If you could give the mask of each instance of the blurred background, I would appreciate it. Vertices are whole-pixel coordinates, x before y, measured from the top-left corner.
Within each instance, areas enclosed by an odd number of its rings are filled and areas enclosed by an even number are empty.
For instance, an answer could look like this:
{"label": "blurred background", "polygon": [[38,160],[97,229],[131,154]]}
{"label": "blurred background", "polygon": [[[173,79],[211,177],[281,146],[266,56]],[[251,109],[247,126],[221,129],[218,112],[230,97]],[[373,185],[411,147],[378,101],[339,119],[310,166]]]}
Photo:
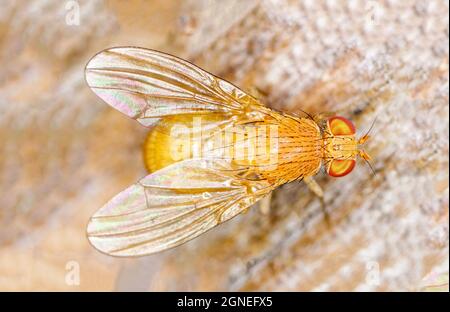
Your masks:
{"label": "blurred background", "polygon": [[[258,1],[218,0],[136,0],[16,1],[0,0],[0,290],[55,290],[59,291],[114,290],[165,290],[362,291],[411,291],[448,290],[449,218],[449,53],[449,5],[447,0],[352,0],[262,0]],[[258,89],[265,104],[275,109],[299,113],[301,109],[311,113],[334,111],[353,120],[362,135],[377,117],[367,149],[373,158],[374,175],[362,161],[349,176],[335,180],[321,173],[317,179],[325,191],[326,206],[332,222],[327,226],[317,200],[302,183],[290,183],[273,192],[270,212],[266,215],[256,207],[187,244],[159,254],[141,258],[119,259],[100,254],[86,240],[85,228],[90,216],[110,198],[146,174],[142,158],[142,146],[147,130],[105,104],[90,91],[84,80],[84,67],[88,59],[103,48],[130,45],[161,50],[184,58],[246,90]]]}

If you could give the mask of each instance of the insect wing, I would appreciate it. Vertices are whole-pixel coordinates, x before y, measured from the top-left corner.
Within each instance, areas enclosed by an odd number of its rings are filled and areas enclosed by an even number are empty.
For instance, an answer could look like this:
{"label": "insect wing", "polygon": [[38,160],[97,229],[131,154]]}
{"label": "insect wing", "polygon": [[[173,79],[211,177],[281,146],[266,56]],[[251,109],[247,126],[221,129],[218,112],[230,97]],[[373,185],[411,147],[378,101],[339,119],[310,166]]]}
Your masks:
{"label": "insect wing", "polygon": [[195,159],[189,159],[169,166],[149,175],[120,193],[103,207],[97,211],[91,219],[87,229],[89,241],[99,250],[105,253],[116,256],[136,256],[149,254],[164,250],[179,245],[192,239],[243,211],[272,190],[272,186],[267,181],[251,181],[239,178],[235,170],[224,164],[209,160]]}
{"label": "insect wing", "polygon": [[188,62],[174,56],[153,50],[131,47],[118,47],[105,50],[94,56],[88,63],[85,70],[86,80],[90,88],[107,103],[128,116],[137,120],[145,126],[152,126],[165,116],[185,114],[231,113],[237,110],[242,110],[244,105],[249,102],[257,103],[257,101],[230,83],[211,74]]}

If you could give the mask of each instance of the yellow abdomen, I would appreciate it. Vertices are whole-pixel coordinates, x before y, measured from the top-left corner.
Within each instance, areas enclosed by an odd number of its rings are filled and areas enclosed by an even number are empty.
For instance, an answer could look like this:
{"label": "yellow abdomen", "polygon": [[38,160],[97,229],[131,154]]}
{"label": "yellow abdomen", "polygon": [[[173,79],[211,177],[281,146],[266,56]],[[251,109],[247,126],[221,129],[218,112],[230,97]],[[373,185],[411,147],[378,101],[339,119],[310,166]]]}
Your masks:
{"label": "yellow abdomen", "polygon": [[[241,168],[249,168],[253,173],[270,182],[282,184],[299,178],[316,174],[320,167],[322,154],[322,143],[320,130],[314,121],[304,118],[284,118],[274,123],[274,118],[266,122],[258,122],[251,125],[245,124],[231,125],[231,120],[220,115],[216,116],[212,115],[197,117],[190,115],[185,115],[166,118],[148,133],[144,146],[144,159],[147,170],[151,173],[178,161],[198,156],[205,158],[223,159],[228,160],[232,158],[233,163]],[[208,129],[215,129],[215,134],[221,136],[221,140],[216,140],[213,134],[208,134]],[[201,151],[196,150],[198,141],[202,144]],[[226,139],[228,131],[235,134]],[[261,140],[261,134],[267,135],[266,140]],[[258,138],[250,145],[249,139]],[[196,137],[200,130],[202,135]],[[195,138],[202,137],[200,141]],[[250,146],[255,150],[250,151]]]}
{"label": "yellow abdomen", "polygon": [[143,150],[146,169],[151,173],[176,162],[196,156],[199,156],[199,139],[203,137],[203,139],[208,139],[207,131],[211,129],[220,128],[224,125],[231,122],[220,115],[209,114],[202,116],[184,115],[167,117],[153,128],[149,132],[145,141]]}

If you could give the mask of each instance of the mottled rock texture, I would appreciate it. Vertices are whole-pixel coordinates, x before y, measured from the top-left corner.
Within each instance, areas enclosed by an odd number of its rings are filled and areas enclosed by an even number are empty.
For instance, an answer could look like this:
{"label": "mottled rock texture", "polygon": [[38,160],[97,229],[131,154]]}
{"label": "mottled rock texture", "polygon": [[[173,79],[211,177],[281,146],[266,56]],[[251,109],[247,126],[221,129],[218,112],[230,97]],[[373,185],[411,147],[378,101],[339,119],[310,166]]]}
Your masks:
{"label": "mottled rock texture", "polygon": [[[173,1],[71,1],[44,0],[40,1],[0,1],[0,290],[382,290],[428,290],[433,285],[448,284],[449,132],[448,1],[393,0],[375,1],[354,0]],[[100,254],[90,246],[85,236],[85,227],[90,215],[110,198],[145,174],[141,152],[146,129],[107,106],[89,90],[84,81],[84,67],[88,59],[101,49],[120,45],[131,45],[157,49],[181,56],[247,90],[258,90],[262,101],[268,106],[293,113],[335,111],[354,120],[362,135],[377,117],[367,149],[372,156],[375,176],[362,161],[351,175],[336,180],[320,174],[318,180],[326,192],[326,206],[332,223],[327,225],[318,201],[302,183],[291,183],[273,192],[270,214],[265,215],[256,207],[187,244],[160,254],[136,259],[117,259]],[[79,285],[72,275],[78,268],[80,275]]]}

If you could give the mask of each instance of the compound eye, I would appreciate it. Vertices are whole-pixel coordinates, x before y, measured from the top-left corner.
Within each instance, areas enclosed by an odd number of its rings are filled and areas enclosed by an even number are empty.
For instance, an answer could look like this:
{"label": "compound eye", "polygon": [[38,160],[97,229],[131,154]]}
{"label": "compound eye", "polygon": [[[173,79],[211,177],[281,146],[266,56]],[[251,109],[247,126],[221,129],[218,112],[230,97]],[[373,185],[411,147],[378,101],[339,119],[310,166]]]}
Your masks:
{"label": "compound eye", "polygon": [[356,132],[355,128],[352,122],[349,120],[343,117],[339,116],[336,116],[329,118],[327,122],[328,127],[331,133],[336,136],[343,135],[354,135]]}
{"label": "compound eye", "polygon": [[336,177],[342,177],[350,173],[353,169],[355,167],[356,161],[352,159],[348,160],[340,160],[336,159],[331,161],[327,168],[327,172],[329,176]]}

